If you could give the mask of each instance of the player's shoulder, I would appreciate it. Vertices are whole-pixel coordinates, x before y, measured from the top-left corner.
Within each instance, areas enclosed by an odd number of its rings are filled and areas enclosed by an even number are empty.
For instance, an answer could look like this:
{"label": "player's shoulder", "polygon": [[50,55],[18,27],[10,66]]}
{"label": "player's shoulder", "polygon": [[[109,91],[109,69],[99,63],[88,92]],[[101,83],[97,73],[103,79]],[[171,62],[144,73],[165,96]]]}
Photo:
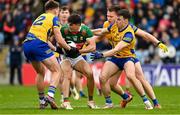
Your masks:
{"label": "player's shoulder", "polygon": [[65,29],[69,27],[68,24],[63,24],[61,27],[61,29]]}
{"label": "player's shoulder", "polygon": [[56,17],[54,14],[50,13],[45,13],[43,14],[49,16],[47,17],[52,17],[52,18]]}
{"label": "player's shoulder", "polygon": [[103,25],[103,28],[106,28],[111,24],[107,21],[105,21]]}
{"label": "player's shoulder", "polygon": [[65,24],[61,26],[61,32],[64,34],[68,34],[69,30],[69,28],[68,24]]}
{"label": "player's shoulder", "polygon": [[129,25],[131,28],[131,30],[132,28],[135,33],[137,30],[139,28],[134,25],[130,23]]}
{"label": "player's shoulder", "polygon": [[81,29],[84,30],[90,29],[87,25],[83,24],[81,24]]}
{"label": "player's shoulder", "polygon": [[83,24],[82,23],[80,31],[83,36],[87,36],[90,31],[91,34],[92,31],[91,30],[87,25]]}

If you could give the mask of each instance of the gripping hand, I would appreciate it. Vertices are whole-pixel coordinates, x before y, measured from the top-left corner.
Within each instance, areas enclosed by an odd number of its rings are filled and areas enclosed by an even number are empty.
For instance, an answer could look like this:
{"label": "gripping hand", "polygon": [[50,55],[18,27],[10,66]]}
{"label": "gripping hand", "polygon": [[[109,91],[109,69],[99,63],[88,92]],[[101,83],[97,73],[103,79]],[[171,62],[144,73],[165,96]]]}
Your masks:
{"label": "gripping hand", "polygon": [[164,53],[168,52],[168,49],[166,45],[161,42],[159,42],[157,46],[159,47],[157,48],[160,48]]}

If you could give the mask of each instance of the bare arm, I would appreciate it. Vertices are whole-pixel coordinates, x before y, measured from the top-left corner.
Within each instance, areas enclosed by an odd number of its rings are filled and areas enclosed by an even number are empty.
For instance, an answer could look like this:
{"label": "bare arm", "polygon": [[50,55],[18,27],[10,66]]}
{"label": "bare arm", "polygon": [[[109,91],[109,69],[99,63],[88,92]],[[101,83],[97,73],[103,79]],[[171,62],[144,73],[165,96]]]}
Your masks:
{"label": "bare arm", "polygon": [[49,47],[50,47],[51,50],[55,51],[56,49],[56,47],[49,41],[47,42]]}
{"label": "bare arm", "polygon": [[92,39],[97,43],[104,40],[105,39],[105,35],[101,35],[103,36],[93,36]]}
{"label": "bare arm", "polygon": [[121,41],[115,46],[116,47],[108,51],[103,53],[104,58],[105,57],[109,57],[115,55],[116,53],[129,45],[130,44],[123,41]]}
{"label": "bare arm", "polygon": [[56,40],[59,45],[60,46],[61,46],[67,50],[68,50],[72,49],[70,47],[65,41],[62,37],[61,33],[60,32],[59,28],[53,28],[53,30],[55,37]]}
{"label": "bare arm", "polygon": [[96,50],[96,45],[95,40],[90,38],[90,40],[89,38],[86,42],[88,43],[88,46],[78,51],[81,53],[87,53],[92,52]]}
{"label": "bare arm", "polygon": [[135,35],[137,35],[141,37],[145,40],[147,41],[151,41],[153,44],[157,46],[160,41],[152,35],[146,32],[141,29],[137,29],[137,32],[136,30]]}
{"label": "bare arm", "polygon": [[93,33],[93,34],[97,36],[101,36],[106,34],[110,31],[106,28],[100,28],[91,30]]}

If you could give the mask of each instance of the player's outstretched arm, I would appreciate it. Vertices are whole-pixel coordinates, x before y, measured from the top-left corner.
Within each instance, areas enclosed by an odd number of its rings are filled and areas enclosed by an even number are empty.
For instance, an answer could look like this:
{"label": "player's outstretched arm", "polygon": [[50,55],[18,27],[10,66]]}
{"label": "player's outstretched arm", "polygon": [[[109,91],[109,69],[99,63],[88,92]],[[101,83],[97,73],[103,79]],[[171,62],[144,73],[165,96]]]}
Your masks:
{"label": "player's outstretched arm", "polygon": [[137,35],[141,37],[147,41],[153,42],[152,43],[156,46],[158,46],[161,50],[162,48],[163,52],[167,52],[168,50],[167,46],[160,41],[152,35],[147,32],[144,31],[140,29],[136,29],[138,30],[135,32],[135,35]]}
{"label": "player's outstretched arm", "polygon": [[152,35],[147,32],[143,31],[143,30],[138,28],[136,32],[135,31],[135,35],[142,37],[144,40],[152,42],[154,45],[157,45],[160,41]]}
{"label": "player's outstretched arm", "polygon": [[59,45],[60,46],[67,50],[70,50],[71,49],[70,46],[66,43],[61,34],[59,30],[59,28],[53,28],[53,30],[55,37],[56,40]]}
{"label": "player's outstretched arm", "polygon": [[88,40],[86,41],[88,45],[86,45],[88,46],[84,48],[79,50],[79,51],[81,54],[84,53],[94,52],[96,49],[96,44],[94,39],[88,38],[90,39],[86,39]]}
{"label": "player's outstretched arm", "polygon": [[101,36],[107,34],[109,32],[108,28],[100,28],[91,30],[92,31],[94,35],[99,36]]}
{"label": "player's outstretched arm", "polygon": [[115,55],[116,53],[129,45],[130,44],[123,41],[120,41],[116,46],[116,47],[111,50],[108,51],[103,53],[103,57],[109,57]]}
{"label": "player's outstretched arm", "polygon": [[125,47],[127,47],[129,44],[123,41],[122,41],[118,43],[116,47],[111,50],[104,52],[105,53],[99,52],[97,51],[92,53],[91,56],[92,60],[100,59],[105,57],[109,57],[115,55],[116,53],[117,52]]}

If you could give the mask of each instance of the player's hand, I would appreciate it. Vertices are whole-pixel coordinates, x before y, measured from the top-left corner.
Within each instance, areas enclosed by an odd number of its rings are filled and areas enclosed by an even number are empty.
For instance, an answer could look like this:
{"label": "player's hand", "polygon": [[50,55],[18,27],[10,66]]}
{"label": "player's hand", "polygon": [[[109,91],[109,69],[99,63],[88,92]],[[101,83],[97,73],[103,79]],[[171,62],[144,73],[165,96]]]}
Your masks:
{"label": "player's hand", "polygon": [[159,47],[162,51],[163,50],[164,53],[168,52],[168,49],[166,45],[161,42],[158,43],[158,49]]}
{"label": "player's hand", "polygon": [[65,50],[66,54],[66,56],[72,58],[76,58],[81,55],[78,49],[74,47],[70,46],[72,48],[69,50]]}
{"label": "player's hand", "polygon": [[100,59],[104,57],[103,54],[103,53],[97,51],[92,53],[91,52],[91,56],[90,54],[92,60]]}
{"label": "player's hand", "polygon": [[55,52],[59,53],[60,54],[64,54],[64,53],[62,49],[63,48],[57,47],[56,48]]}

